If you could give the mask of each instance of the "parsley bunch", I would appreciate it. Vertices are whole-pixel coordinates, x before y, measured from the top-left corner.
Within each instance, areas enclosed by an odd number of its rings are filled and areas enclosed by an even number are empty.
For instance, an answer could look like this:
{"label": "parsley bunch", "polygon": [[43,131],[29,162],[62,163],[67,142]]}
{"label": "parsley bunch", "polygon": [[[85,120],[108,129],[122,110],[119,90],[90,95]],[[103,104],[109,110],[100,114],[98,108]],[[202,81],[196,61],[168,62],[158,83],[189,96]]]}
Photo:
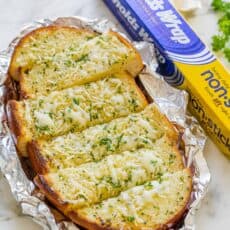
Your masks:
{"label": "parsley bunch", "polygon": [[212,46],[214,51],[222,51],[229,62],[230,62],[230,1],[228,0],[213,0],[212,5],[212,6],[215,11],[220,12],[222,16],[221,17],[218,22],[219,28],[219,33],[218,35],[214,35],[212,39]]}

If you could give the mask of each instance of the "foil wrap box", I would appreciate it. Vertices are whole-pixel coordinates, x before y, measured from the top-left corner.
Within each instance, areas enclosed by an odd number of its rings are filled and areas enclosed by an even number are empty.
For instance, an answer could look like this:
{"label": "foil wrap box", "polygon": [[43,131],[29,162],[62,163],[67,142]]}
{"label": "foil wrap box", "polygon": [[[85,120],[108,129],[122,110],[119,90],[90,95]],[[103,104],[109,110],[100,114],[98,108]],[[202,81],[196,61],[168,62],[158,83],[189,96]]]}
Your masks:
{"label": "foil wrap box", "polygon": [[121,23],[133,39],[139,41],[143,40],[153,42],[155,46],[156,54],[158,61],[158,67],[157,72],[164,76],[164,79],[171,85],[187,90],[190,94],[189,107],[191,112],[196,116],[200,123],[213,140],[219,147],[223,153],[230,157],[230,73],[213,54],[204,43],[200,39],[170,2],[169,0],[140,0],[136,1],[130,0],[104,0],[105,3]]}

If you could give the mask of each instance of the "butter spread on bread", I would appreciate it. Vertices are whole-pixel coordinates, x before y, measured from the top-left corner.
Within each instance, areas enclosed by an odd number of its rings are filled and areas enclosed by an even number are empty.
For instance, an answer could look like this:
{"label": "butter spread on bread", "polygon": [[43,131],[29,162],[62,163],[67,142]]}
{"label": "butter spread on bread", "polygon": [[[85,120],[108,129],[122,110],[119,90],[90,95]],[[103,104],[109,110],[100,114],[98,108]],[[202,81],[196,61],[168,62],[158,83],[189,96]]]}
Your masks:
{"label": "butter spread on bread", "polygon": [[53,137],[64,134],[70,131],[80,131],[90,126],[106,122],[119,117],[126,116],[131,113],[144,109],[147,104],[145,97],[137,86],[133,78],[128,73],[118,73],[112,77],[89,83],[60,91],[53,92],[47,96],[40,96],[35,99],[31,99],[20,101],[9,101],[7,109],[9,124],[13,132],[17,146],[22,155],[26,155],[26,148],[27,142],[33,139]]}
{"label": "butter spread on bread", "polygon": [[129,72],[132,76],[136,76],[143,67],[141,57],[131,44],[118,34],[114,32],[108,32],[100,35],[92,32],[75,28],[56,27],[46,27],[33,31],[20,41],[16,48],[11,61],[9,72],[12,77],[19,82],[20,94],[21,98],[27,98],[36,97],[36,95],[46,95],[54,91],[60,90],[74,86],[103,78],[115,72],[125,70]]}
{"label": "butter spread on bread", "polygon": [[86,229],[143,230],[154,230],[167,229],[175,224],[183,215],[189,202],[192,190],[192,171],[184,165],[183,148],[181,137],[176,128],[159,109],[154,102],[149,105],[145,96],[148,92],[140,89],[134,78],[142,70],[143,65],[140,55],[132,45],[127,40],[117,33],[111,31],[101,34],[85,29],[61,26],[50,26],[36,29],[20,40],[14,51],[9,68],[9,74],[17,90],[19,101],[10,100],[6,107],[8,123],[20,157],[25,157],[29,156],[32,168],[36,174],[34,181],[39,189],[53,205],[73,221]]}
{"label": "butter spread on bread", "polygon": [[[29,155],[34,168],[37,173],[55,172],[61,168],[75,167],[81,164],[93,161],[99,161],[104,157],[113,154],[118,154],[125,151],[135,150],[139,148],[149,148],[159,152],[165,152],[169,161],[177,158],[181,158],[176,146],[178,141],[178,135],[166,118],[160,113],[158,108],[152,103],[139,113],[133,113],[126,117],[116,119],[108,123],[91,127],[80,132],[69,133],[65,135],[56,137],[49,140],[40,140],[29,143],[28,150]],[[169,129],[171,133],[169,138]],[[159,120],[161,120],[161,124],[159,124]]]}

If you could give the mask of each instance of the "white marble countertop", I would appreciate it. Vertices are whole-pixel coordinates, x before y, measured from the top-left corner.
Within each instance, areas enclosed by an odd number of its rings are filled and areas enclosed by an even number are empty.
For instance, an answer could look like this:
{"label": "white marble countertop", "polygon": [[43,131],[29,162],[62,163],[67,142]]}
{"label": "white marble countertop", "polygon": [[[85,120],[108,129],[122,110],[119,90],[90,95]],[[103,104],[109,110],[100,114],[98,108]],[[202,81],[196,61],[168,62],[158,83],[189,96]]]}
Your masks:
{"label": "white marble countertop", "polygon": [[[95,17],[108,18],[117,23],[115,19],[100,0],[38,0],[0,0],[0,26],[1,30],[0,43],[0,50],[5,49],[10,41],[16,36],[23,24],[30,22],[37,19],[51,17],[77,15],[94,18]],[[205,155],[212,174],[212,179],[209,191],[197,214],[196,223],[196,230],[214,230],[218,229],[225,230],[230,229],[230,220],[229,216],[230,210],[230,161],[225,158],[211,141],[208,139],[205,150]],[[41,228],[28,217],[22,215],[18,206],[12,196],[7,183],[1,174],[0,177],[0,229],[15,230],[27,230],[31,229],[36,230]],[[204,10],[197,15],[189,19],[194,28],[208,45],[210,45],[210,38],[217,30],[216,24],[217,18],[210,10]],[[207,8],[209,0],[203,0]]]}

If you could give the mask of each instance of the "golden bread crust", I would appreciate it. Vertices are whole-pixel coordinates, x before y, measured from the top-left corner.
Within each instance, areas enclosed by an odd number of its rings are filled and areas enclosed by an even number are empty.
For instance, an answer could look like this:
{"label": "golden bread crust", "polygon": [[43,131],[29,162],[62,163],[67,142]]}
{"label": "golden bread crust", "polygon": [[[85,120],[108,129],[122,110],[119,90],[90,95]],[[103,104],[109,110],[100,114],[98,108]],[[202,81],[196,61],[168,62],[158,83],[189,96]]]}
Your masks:
{"label": "golden bread crust", "polygon": [[14,65],[16,59],[21,47],[31,39],[31,37],[35,37],[39,35],[40,35],[41,32],[48,32],[51,34],[56,31],[62,29],[69,31],[73,31],[77,33],[85,33],[83,32],[94,34],[96,33],[88,29],[84,29],[80,28],[66,26],[50,25],[51,26],[41,27],[32,31],[27,34],[22,38],[20,40],[14,49],[14,51],[11,59],[10,64],[8,71],[9,74],[14,80],[19,81],[20,79],[21,73],[21,69]]}
{"label": "golden bread crust", "polygon": [[144,67],[143,61],[141,55],[139,53],[128,40],[118,33],[113,31],[110,31],[109,33],[114,35],[124,44],[129,48],[133,50],[135,54],[135,59],[127,65],[126,69],[132,76],[136,77],[141,71]]}
{"label": "golden bread crust", "polygon": [[33,168],[35,172],[39,174],[43,174],[48,173],[49,169],[48,168],[47,161],[41,153],[40,147],[37,141],[33,140],[34,141],[28,142],[27,146],[27,150],[28,156],[31,162]]}
{"label": "golden bread crust", "polygon": [[59,210],[63,213],[66,214],[66,209],[67,211],[68,204],[62,200],[59,194],[51,188],[52,182],[48,180],[44,176],[40,175],[38,175],[34,178],[34,182],[37,187],[38,187],[41,192],[45,194],[46,198]]}
{"label": "golden bread crust", "polygon": [[20,112],[23,111],[23,105],[14,100],[10,100],[7,104],[6,109],[7,119],[9,127],[11,131],[12,136],[18,150],[20,156],[27,156],[26,145],[27,141],[32,139],[32,136],[29,130],[27,129],[23,114]]}
{"label": "golden bread crust", "polygon": [[[81,213],[81,209],[77,210],[72,210],[68,207],[68,203],[63,202],[60,195],[52,190],[50,186],[51,183],[48,178],[42,175],[38,175],[35,179],[35,183],[38,187],[42,193],[44,193],[48,200],[52,203],[75,223],[87,229],[91,230],[95,229],[102,230],[108,229],[119,230],[120,228],[113,225],[106,223],[106,220],[96,219],[93,221],[89,219]],[[173,217],[168,218],[168,220],[163,224],[154,225],[153,230],[164,230],[168,229],[168,225],[172,226],[176,224],[182,217],[187,208],[188,204],[189,204],[190,198],[192,191],[192,174],[191,169],[187,168],[183,170],[190,176],[188,183],[187,191],[183,200],[183,204],[177,211]],[[127,229],[132,229],[136,230],[141,229],[146,229],[146,225],[142,224],[136,225],[132,223],[124,224],[126,225],[122,225],[122,228]]]}

